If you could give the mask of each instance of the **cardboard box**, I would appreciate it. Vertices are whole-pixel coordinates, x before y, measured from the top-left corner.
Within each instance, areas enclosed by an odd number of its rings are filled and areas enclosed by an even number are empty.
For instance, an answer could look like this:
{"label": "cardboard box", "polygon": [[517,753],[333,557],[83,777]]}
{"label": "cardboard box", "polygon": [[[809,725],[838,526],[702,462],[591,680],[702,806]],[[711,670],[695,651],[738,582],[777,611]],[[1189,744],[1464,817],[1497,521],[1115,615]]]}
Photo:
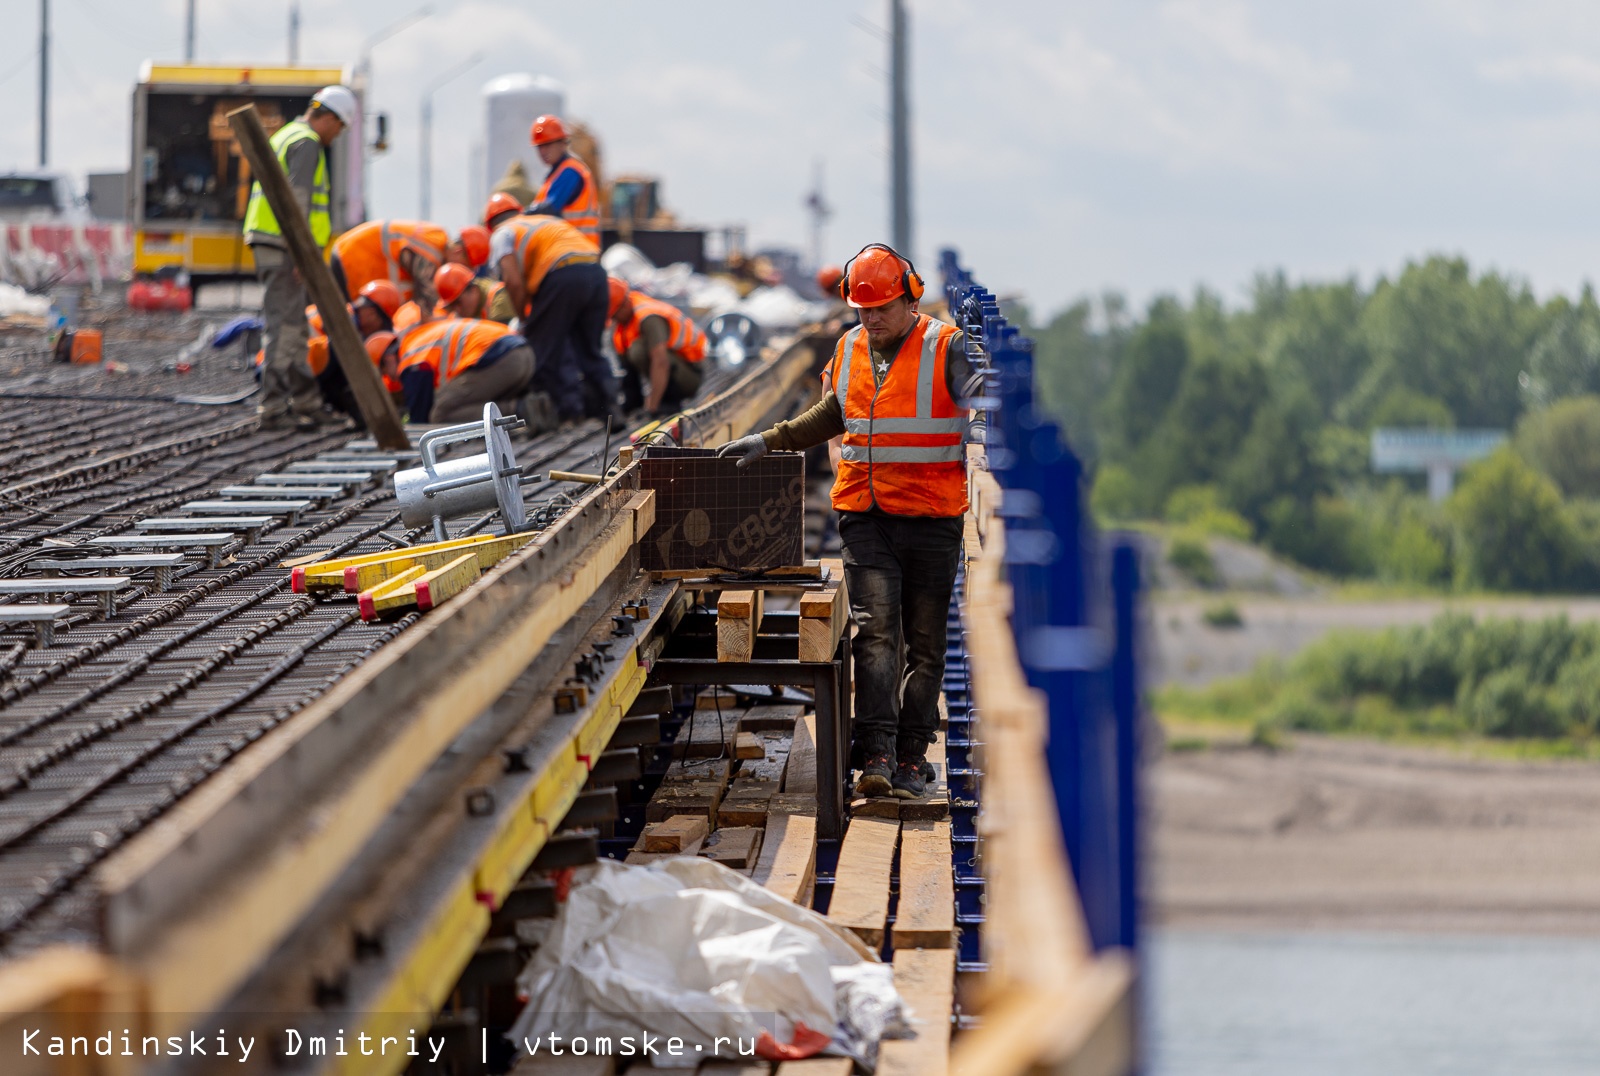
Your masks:
{"label": "cardboard box", "polygon": [[761,570],[802,564],[804,559],[804,458],[802,453],[773,452],[741,472],[734,457],[719,458],[712,449],[684,449],[650,446],[640,455],[642,488],[656,490],[656,518],[641,547],[642,567],[657,571],[705,569],[735,571]]}

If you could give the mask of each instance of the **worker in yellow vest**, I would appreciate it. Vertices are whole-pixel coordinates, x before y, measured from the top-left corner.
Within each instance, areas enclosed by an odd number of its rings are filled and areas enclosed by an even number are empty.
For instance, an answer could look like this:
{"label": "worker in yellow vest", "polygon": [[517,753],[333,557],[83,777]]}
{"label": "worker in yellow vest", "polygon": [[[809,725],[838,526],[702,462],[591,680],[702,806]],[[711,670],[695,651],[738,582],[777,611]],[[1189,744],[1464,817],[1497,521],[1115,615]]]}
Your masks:
{"label": "worker in yellow vest", "polygon": [[522,214],[514,198],[500,192],[490,197],[483,223],[492,230],[489,264],[498,274],[521,321],[520,330],[540,363],[540,380],[547,382],[562,421],[606,416],[614,412],[615,379],[601,348],[609,307],[607,275],[600,265],[598,252],[576,228],[558,217]]}
{"label": "worker in yellow vest", "polygon": [[587,238],[597,252],[600,248],[600,207],[596,183],[588,166],[570,151],[570,138],[560,118],[553,115],[542,115],[533,122],[530,136],[537,153],[549,171],[533,201],[526,210],[530,214],[560,216]]}
{"label": "worker in yellow vest", "polygon": [[[628,412],[642,407],[653,414],[665,408],[676,410],[697,393],[703,380],[703,364],[707,351],[707,339],[694,320],[671,305],[629,288],[625,282],[613,276],[609,280],[613,347],[623,364],[623,406]],[[649,379],[648,396],[642,390],[641,379]]]}
{"label": "worker in yellow vest", "polygon": [[855,689],[853,757],[861,764],[858,795],[920,797],[933,774],[924,754],[936,735],[950,601],[961,549],[967,498],[964,438],[969,412],[963,404],[977,389],[966,355],[964,333],[917,310],[925,285],[910,262],[885,244],[870,244],[846,265],[840,291],[846,301],[860,312],[861,323],[844,333],[822,375],[823,399],[799,417],[724,445],[718,455],[734,455],[745,468],[772,450],[804,450],[843,435],[842,455],[831,494],[837,512],[850,605],[858,629],[853,641]]}
{"label": "worker in yellow vest", "polygon": [[[250,248],[263,289],[263,344],[265,352],[259,413],[262,428],[315,428],[323,419],[321,396],[305,365],[308,337],[303,312],[308,300],[305,286],[292,262],[282,230],[257,183],[253,183],[243,222],[244,241]],[[318,90],[304,114],[281,127],[271,138],[271,145],[319,248],[326,246],[332,234],[331,189],[325,150],[358,115],[355,94],[340,84]]]}

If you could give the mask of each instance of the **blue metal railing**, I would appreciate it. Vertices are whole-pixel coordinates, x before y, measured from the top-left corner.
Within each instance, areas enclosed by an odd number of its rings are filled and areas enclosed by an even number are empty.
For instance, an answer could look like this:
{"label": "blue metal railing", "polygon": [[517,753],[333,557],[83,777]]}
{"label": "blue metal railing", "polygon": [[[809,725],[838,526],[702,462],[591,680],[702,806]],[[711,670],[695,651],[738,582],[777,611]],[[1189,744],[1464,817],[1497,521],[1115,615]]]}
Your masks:
{"label": "blue metal railing", "polygon": [[1049,718],[1047,757],[1065,843],[1094,948],[1137,948],[1139,937],[1139,689],[1136,645],[1139,568],[1136,546],[1128,536],[1096,534],[1084,508],[1082,466],[1053,422],[1034,406],[1033,343],[1002,317],[996,297],[978,285],[949,249],[940,260],[949,311],[982,354],[968,355],[983,374],[983,394],[970,402],[981,414],[989,467],[1002,488],[1007,570],[1013,598],[1012,628],[1028,683],[1047,694]]}

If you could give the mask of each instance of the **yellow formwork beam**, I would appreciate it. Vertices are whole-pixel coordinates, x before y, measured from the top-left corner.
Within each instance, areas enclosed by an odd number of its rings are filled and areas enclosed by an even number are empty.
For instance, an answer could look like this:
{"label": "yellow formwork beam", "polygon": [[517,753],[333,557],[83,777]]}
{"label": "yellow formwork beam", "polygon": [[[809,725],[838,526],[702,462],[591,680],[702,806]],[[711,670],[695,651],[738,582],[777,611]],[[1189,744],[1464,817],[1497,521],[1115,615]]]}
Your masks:
{"label": "yellow formwork beam", "polygon": [[[320,589],[345,589],[345,568],[371,563],[398,561],[402,567],[410,567],[418,557],[441,551],[460,549],[503,540],[507,537],[523,538],[523,535],[509,536],[478,535],[386,551],[320,561],[295,566],[292,571],[291,589],[298,594]],[[529,533],[524,540],[531,540],[535,535]]]}
{"label": "yellow formwork beam", "polygon": [[470,551],[445,565],[427,573],[415,581],[411,588],[412,593],[419,611],[428,611],[469,587],[481,577],[483,568],[481,556]]}
{"label": "yellow formwork beam", "polygon": [[427,568],[419,564],[404,570],[375,587],[361,593],[357,599],[362,620],[371,620],[392,607],[402,604],[412,604],[415,600],[413,587],[408,601],[400,602],[393,597],[427,573]]}
{"label": "yellow formwork beam", "polygon": [[535,537],[534,531],[504,536],[489,536],[484,541],[462,544],[438,543],[382,554],[360,563],[347,565],[342,569],[343,587],[348,593],[359,593],[375,586],[396,573],[419,563],[430,570],[440,568],[466,553],[475,554],[480,571],[486,571]]}

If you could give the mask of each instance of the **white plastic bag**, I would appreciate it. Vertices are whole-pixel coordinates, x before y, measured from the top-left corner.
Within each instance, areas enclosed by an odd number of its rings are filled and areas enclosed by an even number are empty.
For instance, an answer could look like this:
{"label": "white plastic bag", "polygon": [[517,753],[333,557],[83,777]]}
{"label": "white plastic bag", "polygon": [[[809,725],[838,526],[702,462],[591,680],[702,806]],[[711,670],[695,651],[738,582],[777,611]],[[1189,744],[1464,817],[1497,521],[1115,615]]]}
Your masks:
{"label": "white plastic bag", "polygon": [[878,1038],[906,1032],[906,1015],[889,970],[863,943],[814,912],[781,899],[740,874],[702,857],[673,857],[640,868],[605,860],[577,872],[568,899],[517,984],[528,1002],[509,1036],[520,1050],[555,1033],[564,1039],[637,1036],[641,1031],[685,1044],[679,1057],[651,1056],[656,1066],[690,1068],[712,1057],[748,1056],[764,1030],[782,1045],[792,1041],[798,1024],[833,1038],[829,1052],[847,1053],[872,1066]]}

